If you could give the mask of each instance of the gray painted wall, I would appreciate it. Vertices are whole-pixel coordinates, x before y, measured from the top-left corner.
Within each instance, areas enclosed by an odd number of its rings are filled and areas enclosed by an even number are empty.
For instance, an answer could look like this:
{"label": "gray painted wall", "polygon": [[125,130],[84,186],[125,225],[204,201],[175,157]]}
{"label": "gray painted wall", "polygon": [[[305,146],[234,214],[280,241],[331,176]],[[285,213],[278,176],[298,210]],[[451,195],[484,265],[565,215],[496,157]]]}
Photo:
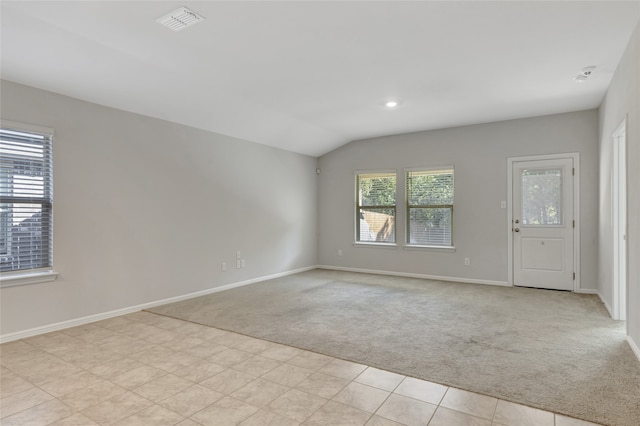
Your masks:
{"label": "gray painted wall", "polygon": [[[316,264],[316,186],[316,159],[262,145],[101,106],[3,80],[1,84],[2,119],[54,128],[54,268],[61,276],[53,282],[1,289],[1,333],[5,334],[181,295]],[[246,269],[235,270],[236,249],[246,260]],[[222,261],[228,262],[228,272],[221,272]]]}
{"label": "gray painted wall", "polygon": [[[54,264],[61,277],[55,282],[1,289],[1,335],[211,288],[240,281],[317,264],[502,282],[507,280],[507,249],[506,212],[499,203],[507,198],[507,157],[565,152],[581,152],[581,183],[582,289],[597,289],[606,303],[611,303],[611,133],[627,114],[629,174],[629,335],[637,345],[640,341],[640,307],[639,224],[640,195],[633,183],[640,181],[640,169],[633,167],[640,159],[640,29],[636,29],[599,111],[586,111],[356,141],[316,159],[209,132],[104,107],[2,80],[1,88],[2,119],[55,128],[55,193]],[[441,165],[456,166],[455,253],[353,247],[354,171]],[[235,251],[240,249],[247,260],[247,269],[235,270]],[[398,217],[398,239],[403,239],[404,217]],[[220,273],[220,262],[227,261],[230,270]],[[471,267],[462,266],[464,257],[471,257]],[[315,174],[316,164],[323,170],[318,179]]]}
{"label": "gray painted wall", "polygon": [[[500,207],[501,200],[507,200],[507,157],[579,152],[581,163],[581,288],[597,290],[598,114],[596,110],[563,114],[399,135],[352,142],[320,158],[319,201],[319,265],[376,270],[498,282],[508,282],[507,247],[507,210]],[[354,246],[354,170],[397,169],[401,179],[403,168],[422,166],[432,167],[455,165],[454,245],[456,253]],[[397,236],[399,242],[404,241],[404,210],[398,210]],[[464,257],[470,258],[471,266],[464,266]],[[399,193],[397,198],[404,201],[404,193]],[[342,249],[342,257],[336,254]]]}
{"label": "gray painted wall", "polygon": [[640,104],[640,23],[636,28],[615,73],[600,109],[600,130],[599,134],[600,166],[600,205],[599,290],[602,298],[611,308],[613,299],[613,273],[612,254],[613,246],[611,205],[612,201],[612,133],[627,116],[627,169],[628,193],[627,198],[628,240],[628,271],[627,320],[628,334],[638,349],[640,345],[640,214],[640,192],[638,185],[640,178]]}

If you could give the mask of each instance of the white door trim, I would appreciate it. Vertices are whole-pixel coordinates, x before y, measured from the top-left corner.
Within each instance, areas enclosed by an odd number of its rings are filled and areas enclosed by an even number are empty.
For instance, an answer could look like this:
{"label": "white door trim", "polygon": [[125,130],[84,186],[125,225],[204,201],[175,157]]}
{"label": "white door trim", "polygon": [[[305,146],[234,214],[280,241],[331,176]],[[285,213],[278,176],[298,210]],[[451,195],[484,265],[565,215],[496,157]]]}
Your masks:
{"label": "white door trim", "polygon": [[574,177],[573,204],[575,225],[574,238],[574,252],[573,267],[576,275],[575,277],[573,291],[580,291],[580,230],[580,168],[579,153],[563,153],[559,154],[540,155],[520,157],[511,157],[507,158],[507,222],[506,227],[508,246],[508,258],[507,262],[508,268],[508,284],[513,287],[513,230],[513,163],[517,162],[543,160],[564,159],[569,158],[573,159]]}
{"label": "white door trim", "polygon": [[613,143],[612,162],[612,207],[613,267],[612,303],[613,307],[612,318],[616,320],[626,320],[627,278],[627,267],[628,257],[625,236],[627,232],[626,227],[628,222],[626,196],[626,186],[627,182],[626,175],[626,117],[612,134]]}

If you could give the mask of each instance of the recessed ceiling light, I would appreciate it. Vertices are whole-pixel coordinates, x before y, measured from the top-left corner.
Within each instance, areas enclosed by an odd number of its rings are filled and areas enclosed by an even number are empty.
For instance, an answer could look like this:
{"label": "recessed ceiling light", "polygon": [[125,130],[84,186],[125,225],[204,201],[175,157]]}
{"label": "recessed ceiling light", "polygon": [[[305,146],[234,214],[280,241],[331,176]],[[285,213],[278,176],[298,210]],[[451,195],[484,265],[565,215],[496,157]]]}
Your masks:
{"label": "recessed ceiling light", "polygon": [[574,76],[574,81],[581,83],[585,82],[591,76],[593,72],[596,68],[596,66],[590,66],[583,68],[581,72],[575,78]]}
{"label": "recessed ceiling light", "polygon": [[205,19],[204,17],[185,7],[182,7],[156,20],[159,23],[176,32],[195,24]]}
{"label": "recessed ceiling light", "polygon": [[395,108],[400,104],[398,103],[400,102],[391,100],[384,103],[385,107],[389,108],[390,109]]}

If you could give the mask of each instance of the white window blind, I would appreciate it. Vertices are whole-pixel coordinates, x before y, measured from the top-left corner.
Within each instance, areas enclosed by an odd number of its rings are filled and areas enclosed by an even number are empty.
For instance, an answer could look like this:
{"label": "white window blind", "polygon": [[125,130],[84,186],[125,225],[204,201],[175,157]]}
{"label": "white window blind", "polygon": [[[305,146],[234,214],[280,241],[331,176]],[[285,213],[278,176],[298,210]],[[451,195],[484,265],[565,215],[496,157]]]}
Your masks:
{"label": "white window blind", "polygon": [[374,242],[395,243],[396,193],[396,173],[367,173],[365,174],[357,174],[356,183],[357,194],[356,201],[356,242]]}
{"label": "white window blind", "polygon": [[52,135],[7,129],[3,128],[0,132],[0,272],[36,270],[44,268],[51,268],[52,262]]}
{"label": "white window blind", "polygon": [[439,246],[452,246],[454,191],[454,169],[439,170],[408,171],[406,175],[407,195],[407,243],[416,245]]}

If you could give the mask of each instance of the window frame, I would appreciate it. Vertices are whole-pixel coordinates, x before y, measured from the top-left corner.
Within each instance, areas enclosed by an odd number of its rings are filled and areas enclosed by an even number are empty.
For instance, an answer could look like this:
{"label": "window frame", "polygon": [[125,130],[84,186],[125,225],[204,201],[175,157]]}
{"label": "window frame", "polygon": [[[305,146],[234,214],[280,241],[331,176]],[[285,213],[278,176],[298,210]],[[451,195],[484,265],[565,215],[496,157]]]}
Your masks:
{"label": "window frame", "polygon": [[[354,246],[386,247],[391,248],[397,247],[397,243],[398,239],[397,234],[398,195],[398,173],[397,169],[377,169],[375,170],[358,170],[354,172],[355,190],[355,200],[354,204],[355,208],[353,217],[354,219]],[[360,241],[360,212],[361,208],[368,209],[393,209],[394,215],[393,234],[394,238],[394,242],[382,241]],[[394,202],[393,206],[389,205],[365,206],[360,206],[360,176],[365,175],[381,175],[381,177],[385,175],[392,175],[395,177],[394,194]]]}
{"label": "window frame", "polygon": [[[455,252],[454,236],[455,224],[454,218],[455,206],[455,167],[452,165],[444,166],[416,167],[404,169],[405,189],[405,239],[404,248],[409,250],[414,249],[422,249],[438,251],[446,251]],[[441,208],[450,209],[451,213],[450,236],[450,244],[446,245],[430,244],[419,244],[410,242],[411,236],[411,213],[412,209],[430,209],[434,209]],[[410,173],[421,172],[426,173],[445,172],[450,172],[453,179],[453,185],[452,204],[442,204],[436,205],[426,204],[410,205],[410,181],[409,177]]]}
{"label": "window frame", "polygon": [[[38,201],[33,204],[41,204],[44,209],[48,210],[50,230],[44,239],[51,248],[49,254],[47,265],[30,269],[12,270],[0,272],[0,288],[54,281],[59,274],[53,271],[53,161],[53,147],[54,129],[46,127],[0,119],[0,128],[4,130],[34,134],[43,136],[49,140],[50,159],[50,177],[47,183],[47,190],[48,194],[40,199],[32,199],[29,201]],[[6,200],[10,202],[12,197],[6,197]]]}

